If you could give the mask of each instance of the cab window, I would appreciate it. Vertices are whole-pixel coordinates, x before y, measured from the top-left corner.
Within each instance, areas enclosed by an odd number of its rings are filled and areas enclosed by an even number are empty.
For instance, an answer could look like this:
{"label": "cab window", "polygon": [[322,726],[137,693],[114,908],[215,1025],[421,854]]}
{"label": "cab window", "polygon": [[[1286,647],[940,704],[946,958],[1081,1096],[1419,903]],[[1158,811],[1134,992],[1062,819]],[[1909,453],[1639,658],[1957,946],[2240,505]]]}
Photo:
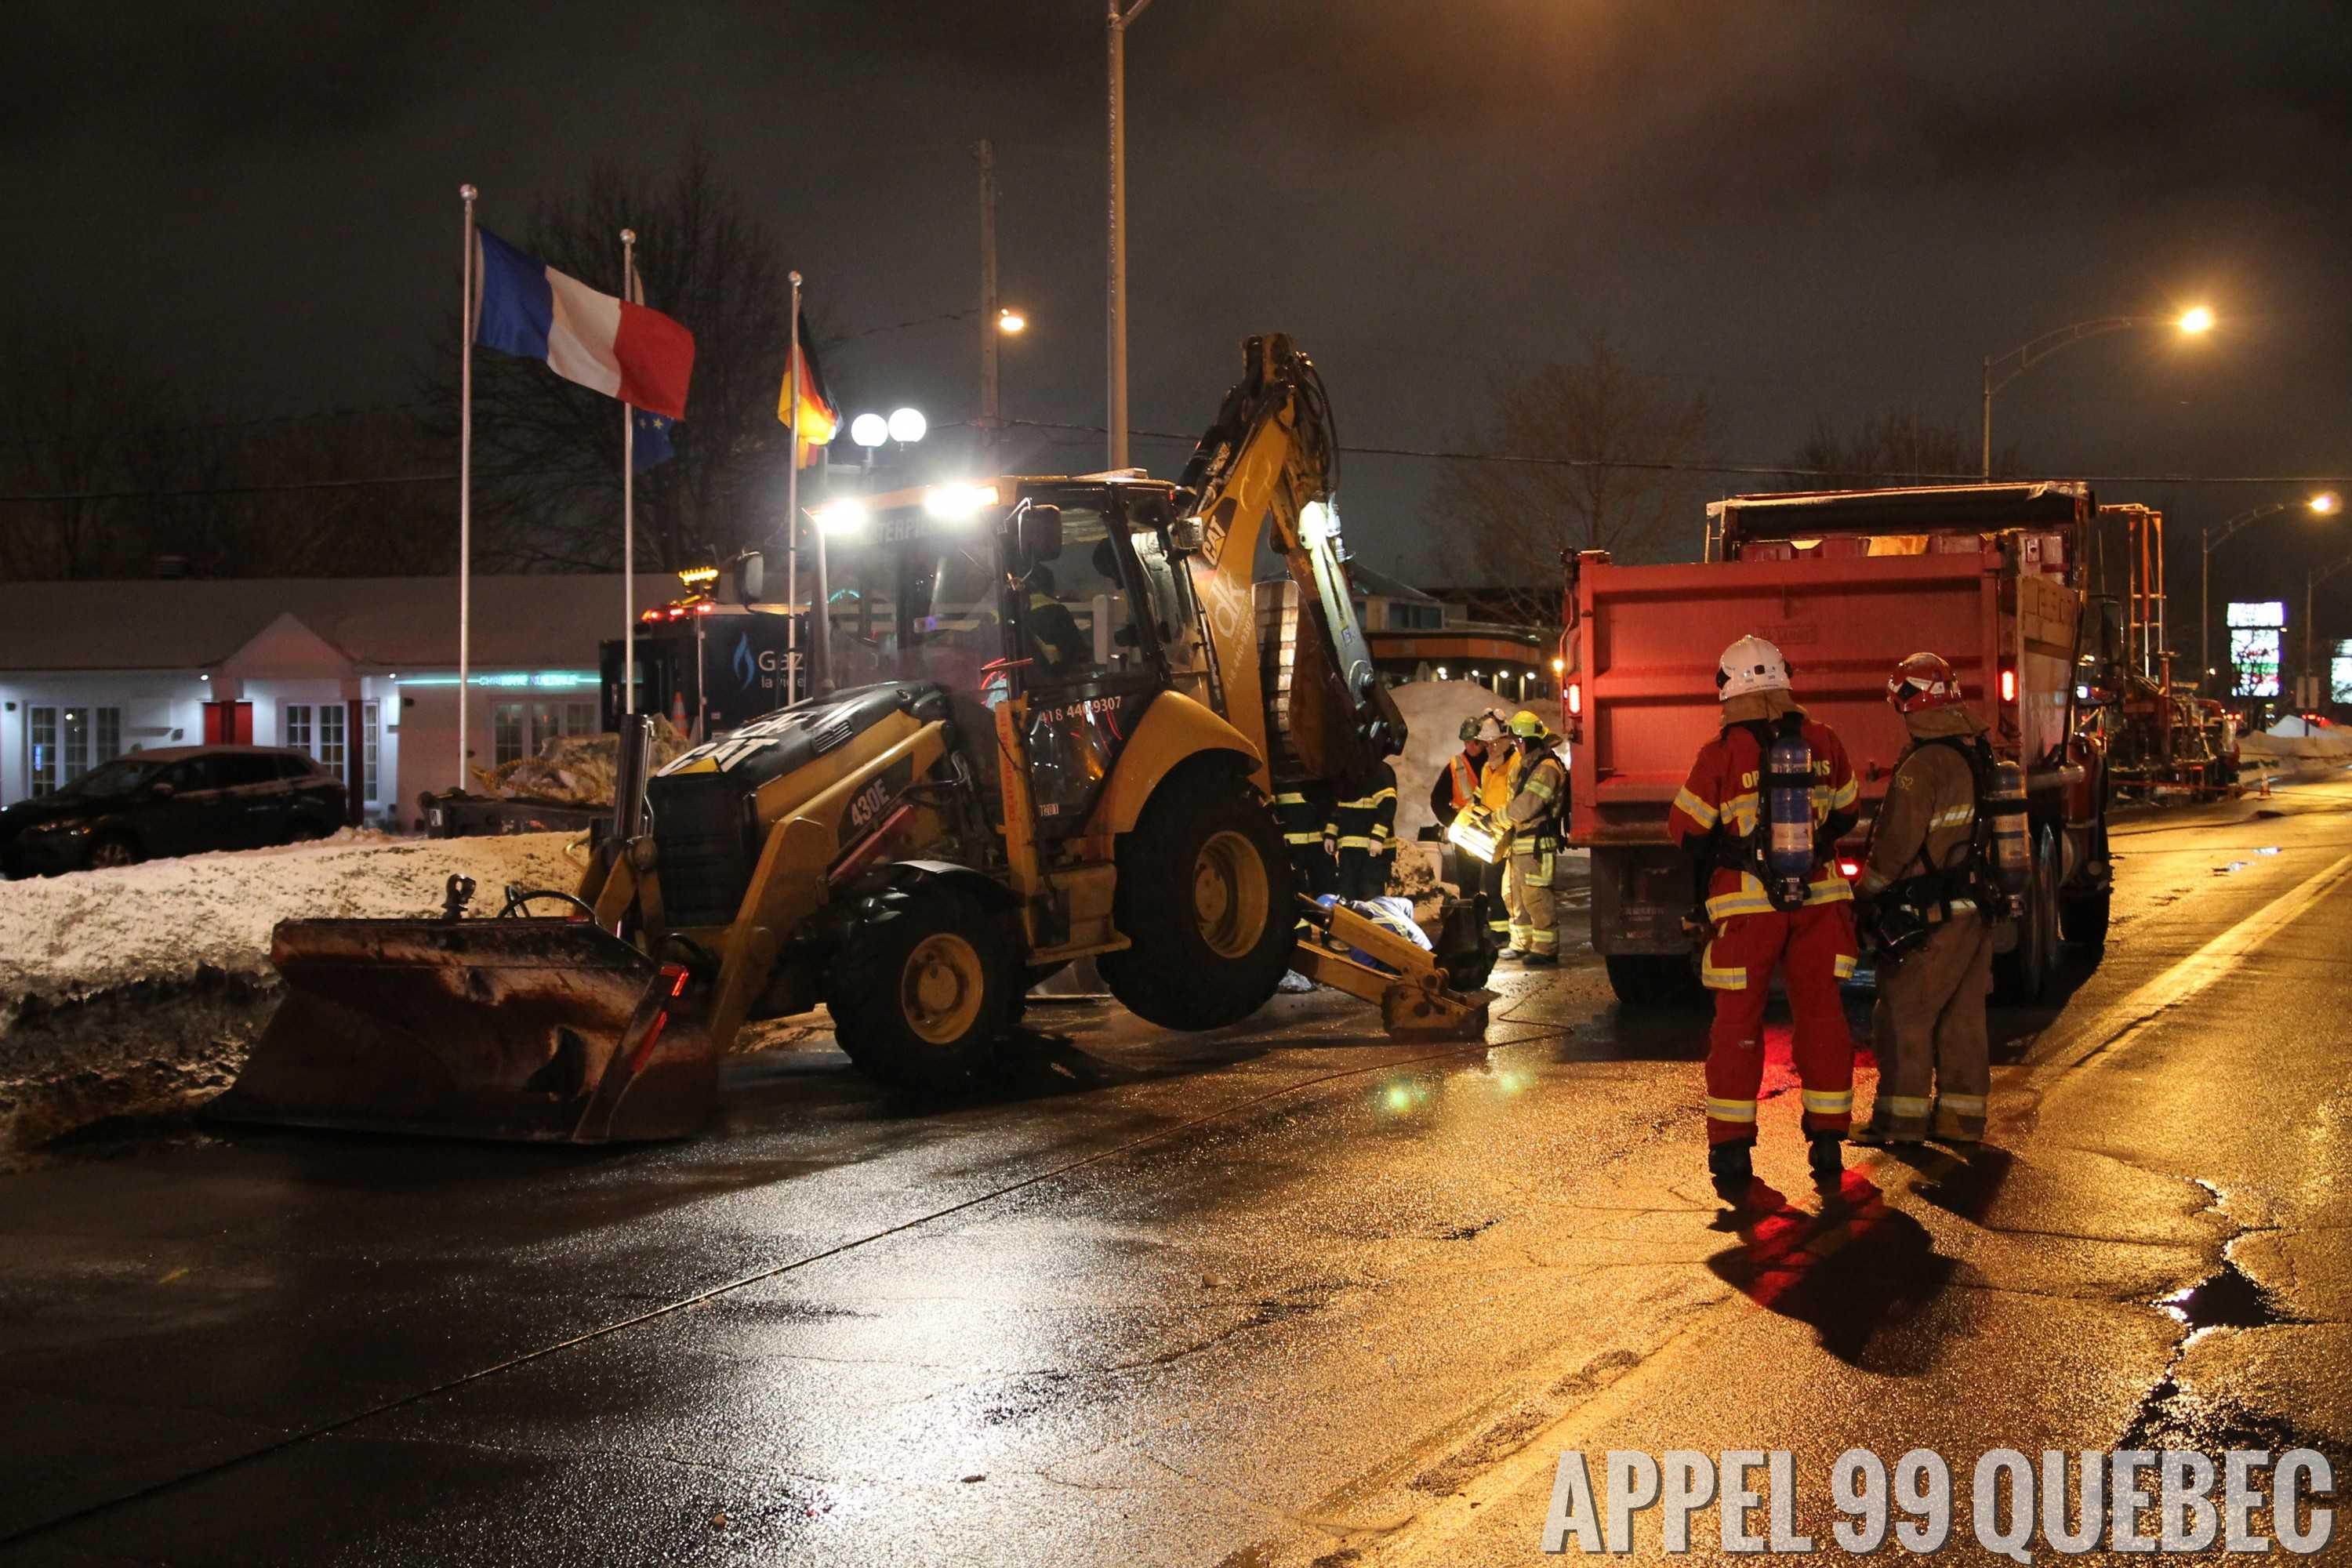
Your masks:
{"label": "cab window", "polygon": [[1024,648],[1032,681],[1063,681],[1142,671],[1148,667],[1147,652],[1134,628],[1130,612],[1128,570],[1108,519],[1097,510],[1063,507],[1063,547],[1057,559],[1034,564],[1020,585]]}

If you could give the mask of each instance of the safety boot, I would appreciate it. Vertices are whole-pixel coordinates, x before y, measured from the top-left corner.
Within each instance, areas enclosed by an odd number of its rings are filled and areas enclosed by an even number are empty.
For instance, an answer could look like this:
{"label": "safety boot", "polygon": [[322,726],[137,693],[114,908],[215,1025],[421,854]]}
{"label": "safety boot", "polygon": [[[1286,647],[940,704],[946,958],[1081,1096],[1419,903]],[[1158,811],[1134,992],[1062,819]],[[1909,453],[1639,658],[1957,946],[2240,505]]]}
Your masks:
{"label": "safety boot", "polygon": [[1809,1165],[1815,1181],[1833,1183],[1841,1181],[1843,1172],[1843,1149],[1844,1139],[1843,1134],[1832,1131],[1822,1131],[1810,1134]]}
{"label": "safety boot", "polygon": [[1507,946],[1498,952],[1496,957],[1496,963],[1523,962],[1530,955],[1526,952],[1511,946]]}
{"label": "safety boot", "polygon": [[1547,967],[1557,966],[1559,962],[1558,953],[1549,952],[1534,952],[1524,955],[1520,961],[1524,967]]}
{"label": "safety boot", "polygon": [[1710,1175],[1718,1193],[1728,1198],[1744,1197],[1753,1181],[1752,1140],[1712,1143],[1709,1148],[1707,1160]]}

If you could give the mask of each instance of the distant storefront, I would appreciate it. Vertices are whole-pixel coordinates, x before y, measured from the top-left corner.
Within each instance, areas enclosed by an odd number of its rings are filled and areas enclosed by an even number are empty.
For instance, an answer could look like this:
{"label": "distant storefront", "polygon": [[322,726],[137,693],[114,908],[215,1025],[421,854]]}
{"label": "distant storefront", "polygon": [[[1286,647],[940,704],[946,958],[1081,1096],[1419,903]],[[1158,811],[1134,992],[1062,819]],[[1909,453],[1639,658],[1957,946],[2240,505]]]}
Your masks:
{"label": "distant storefront", "polygon": [[[457,784],[457,588],[454,579],[175,580],[0,584],[0,804],[48,794],[110,758],[154,747],[222,742],[290,747],[352,780],[365,819],[399,826],[415,821],[416,796]],[[535,752],[551,738],[599,729],[599,643],[623,627],[623,582],[611,575],[475,577],[470,680],[465,694],[470,763],[485,767]],[[645,574],[635,588],[640,609],[675,597],[677,579]]]}

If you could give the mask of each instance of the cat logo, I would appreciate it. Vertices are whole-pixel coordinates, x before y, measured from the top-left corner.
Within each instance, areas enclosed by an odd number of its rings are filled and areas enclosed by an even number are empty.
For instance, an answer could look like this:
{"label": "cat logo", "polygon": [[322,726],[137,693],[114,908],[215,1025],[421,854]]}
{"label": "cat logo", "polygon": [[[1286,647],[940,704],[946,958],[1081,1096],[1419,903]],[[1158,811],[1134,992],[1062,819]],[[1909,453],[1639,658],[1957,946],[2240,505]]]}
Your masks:
{"label": "cat logo", "polygon": [[1225,541],[1231,531],[1238,507],[1237,500],[1228,497],[1219,502],[1206,520],[1201,554],[1204,563],[1213,569],[1219,564]]}

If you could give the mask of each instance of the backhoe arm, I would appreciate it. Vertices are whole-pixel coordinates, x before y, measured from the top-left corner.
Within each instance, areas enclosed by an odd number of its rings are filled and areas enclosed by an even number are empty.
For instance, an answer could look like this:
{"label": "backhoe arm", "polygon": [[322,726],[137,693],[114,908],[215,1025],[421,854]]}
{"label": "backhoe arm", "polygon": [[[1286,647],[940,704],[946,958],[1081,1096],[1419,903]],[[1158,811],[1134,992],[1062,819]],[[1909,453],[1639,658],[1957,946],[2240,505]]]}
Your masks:
{"label": "backhoe arm", "polygon": [[[1272,762],[1286,739],[1303,776],[1335,781],[1350,776],[1403,748],[1405,725],[1378,678],[1351,599],[1335,500],[1338,473],[1336,432],[1326,393],[1311,360],[1281,333],[1246,340],[1244,377],[1230,390],[1179,481],[1178,508],[1202,522],[1202,546],[1192,563],[1196,596],[1204,608],[1204,632],[1229,720]],[[1271,521],[1274,546],[1298,588],[1315,635],[1297,637],[1286,711],[1278,711],[1265,689],[1253,579],[1257,551]]]}

